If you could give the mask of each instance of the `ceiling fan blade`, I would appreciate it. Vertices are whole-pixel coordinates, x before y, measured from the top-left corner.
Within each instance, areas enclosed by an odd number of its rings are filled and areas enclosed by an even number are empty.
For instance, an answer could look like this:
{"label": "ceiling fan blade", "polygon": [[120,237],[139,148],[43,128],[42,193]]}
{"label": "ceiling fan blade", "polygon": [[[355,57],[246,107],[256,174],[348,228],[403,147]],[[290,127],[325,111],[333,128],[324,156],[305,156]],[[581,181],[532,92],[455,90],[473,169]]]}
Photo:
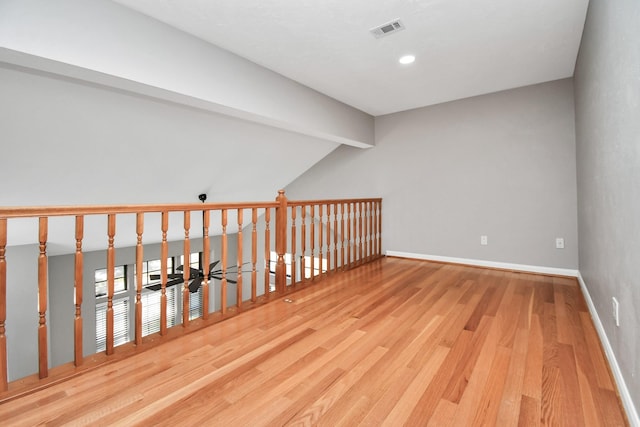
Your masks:
{"label": "ceiling fan blade", "polygon": [[[181,278],[182,276],[182,274],[177,274],[169,273],[168,275],[167,273],[167,278],[172,279]],[[150,275],[149,276],[150,280],[159,280],[161,279],[161,275],[159,274],[152,274]]]}
{"label": "ceiling fan blade", "polygon": [[[167,282],[165,286],[165,288],[171,287],[184,282],[181,278],[177,278]],[[158,284],[150,285],[145,288],[153,291],[157,291],[161,290],[162,286],[159,282]]]}
{"label": "ceiling fan blade", "polygon": [[[227,270],[227,275],[233,274],[231,275],[236,275],[239,273],[250,273],[253,271],[251,270],[239,270],[241,271],[233,270]],[[221,275],[223,271],[219,270],[213,273],[216,274]]]}
{"label": "ceiling fan blade", "polygon": [[[238,265],[236,264],[232,264],[234,265],[229,265],[227,268],[227,269],[238,268]],[[241,266],[246,265],[251,263],[249,262],[245,262],[241,264]]]}
{"label": "ceiling fan blade", "polygon": [[[227,272],[226,278],[228,282],[233,281],[237,280],[237,272]],[[223,273],[219,272],[218,273],[214,273],[209,276],[210,280],[222,280],[222,274]],[[251,273],[251,271],[242,271],[242,273]]]}
{"label": "ceiling fan blade", "polygon": [[209,267],[210,271],[214,269],[216,265],[218,265],[220,262],[220,260],[218,260],[211,263]]}
{"label": "ceiling fan blade", "polygon": [[[235,265],[227,268],[227,274],[236,274],[240,272],[241,273],[250,273],[254,270],[239,270],[241,271],[234,270],[238,267]],[[214,275],[221,275],[223,270],[222,269],[219,269],[215,270],[211,270],[210,273],[210,277]]]}
{"label": "ceiling fan blade", "polygon": [[[227,283],[236,284],[237,284],[237,281],[228,277],[226,277]],[[211,276],[210,278],[213,280],[222,280],[222,276],[220,275],[216,276]]]}
{"label": "ceiling fan blade", "polygon": [[190,292],[193,293],[197,292],[200,287],[201,283],[202,283],[203,279],[202,277],[198,277],[192,281],[191,282],[188,287]]}
{"label": "ceiling fan blade", "polygon": [[177,278],[172,280],[171,280],[167,282],[166,287],[174,286],[175,285],[184,283],[184,280],[181,278]]}
{"label": "ceiling fan blade", "polygon": [[[192,280],[200,276],[201,276],[201,271],[192,267],[189,267],[189,279]],[[176,271],[184,272],[184,266],[182,265],[178,267],[177,266]],[[177,277],[182,277],[184,273],[175,276]]]}

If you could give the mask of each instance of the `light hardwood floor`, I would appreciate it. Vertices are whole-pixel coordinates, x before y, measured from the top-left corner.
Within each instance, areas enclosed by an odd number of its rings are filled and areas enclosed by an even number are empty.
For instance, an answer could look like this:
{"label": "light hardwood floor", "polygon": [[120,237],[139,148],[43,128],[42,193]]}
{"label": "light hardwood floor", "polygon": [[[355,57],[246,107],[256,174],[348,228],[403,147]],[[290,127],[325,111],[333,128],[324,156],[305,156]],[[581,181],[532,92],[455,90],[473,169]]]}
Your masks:
{"label": "light hardwood floor", "polygon": [[318,425],[458,426],[497,425],[619,426],[627,425],[599,341],[576,281],[571,279],[400,259],[386,258],[344,273],[336,274],[288,296],[292,303],[279,299],[210,327],[15,400],[0,405],[0,425],[180,425],[209,426]]}

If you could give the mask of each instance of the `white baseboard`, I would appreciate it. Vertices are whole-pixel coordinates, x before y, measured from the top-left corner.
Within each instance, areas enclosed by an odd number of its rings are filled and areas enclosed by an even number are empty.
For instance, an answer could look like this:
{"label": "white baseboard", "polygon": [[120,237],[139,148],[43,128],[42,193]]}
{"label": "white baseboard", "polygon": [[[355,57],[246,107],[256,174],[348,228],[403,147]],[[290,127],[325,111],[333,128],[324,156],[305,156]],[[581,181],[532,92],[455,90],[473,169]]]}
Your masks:
{"label": "white baseboard", "polygon": [[385,255],[406,258],[418,259],[450,263],[501,269],[536,273],[561,276],[578,277],[579,273],[578,270],[548,267],[506,263],[472,259],[448,257],[441,256],[392,251],[387,250]]}
{"label": "white baseboard", "polygon": [[603,347],[617,386],[623,406],[624,406],[630,425],[636,427],[640,427],[640,418],[625,382],[616,358],[605,331],[597,311],[582,276],[579,273],[577,277],[585,299],[595,327]]}

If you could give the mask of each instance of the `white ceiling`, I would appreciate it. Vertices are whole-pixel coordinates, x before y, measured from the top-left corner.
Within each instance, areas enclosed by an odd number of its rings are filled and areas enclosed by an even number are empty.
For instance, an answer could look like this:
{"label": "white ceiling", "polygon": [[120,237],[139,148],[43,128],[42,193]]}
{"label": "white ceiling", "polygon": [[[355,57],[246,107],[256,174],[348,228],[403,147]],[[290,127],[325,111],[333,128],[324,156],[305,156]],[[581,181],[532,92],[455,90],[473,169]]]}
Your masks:
{"label": "white ceiling", "polygon": [[[589,0],[324,0],[180,0],[112,0],[223,48],[372,115],[380,115],[572,76]],[[377,40],[369,33],[369,29],[397,18],[404,23],[407,29]],[[417,61],[412,66],[402,66],[396,60],[407,52],[416,55]]]}

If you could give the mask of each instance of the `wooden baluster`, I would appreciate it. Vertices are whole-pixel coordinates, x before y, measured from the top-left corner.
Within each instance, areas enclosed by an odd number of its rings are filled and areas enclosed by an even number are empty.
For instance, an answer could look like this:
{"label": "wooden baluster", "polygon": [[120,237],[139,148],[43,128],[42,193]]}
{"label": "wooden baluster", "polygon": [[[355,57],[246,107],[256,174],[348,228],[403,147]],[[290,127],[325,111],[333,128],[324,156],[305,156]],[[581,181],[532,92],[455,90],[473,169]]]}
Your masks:
{"label": "wooden baluster", "polygon": [[363,214],[364,208],[364,202],[361,202],[360,205],[359,226],[360,243],[359,252],[359,260],[361,264],[363,260],[364,239],[363,228],[363,222],[365,221],[364,212]]}
{"label": "wooden baluster", "polygon": [[370,258],[375,260],[375,255],[377,247],[376,233],[377,217],[375,201],[371,202],[370,225]]}
{"label": "wooden baluster", "polygon": [[300,271],[301,281],[306,281],[306,221],[306,208],[303,204],[301,207],[301,234],[300,238],[301,248],[301,262]]}
{"label": "wooden baluster", "polygon": [[269,295],[270,291],[270,270],[271,266],[270,261],[270,208],[265,208],[265,241],[264,254],[265,260],[264,283],[264,294],[265,296]]}
{"label": "wooden baluster", "polygon": [[362,226],[361,247],[362,245],[361,252],[361,261],[366,263],[366,255],[368,243],[367,240],[367,231],[368,233],[367,226],[367,203],[362,201],[362,209],[361,213],[362,219],[361,228]]}
{"label": "wooden baluster", "polygon": [[357,263],[357,259],[358,251],[357,253],[358,243],[357,225],[358,209],[358,203],[354,202],[353,207],[353,215],[352,219],[353,227],[353,238],[352,242],[353,246],[353,264]]}
{"label": "wooden baluster", "polygon": [[142,304],[141,300],[142,286],[142,272],[144,251],[142,243],[142,238],[144,227],[144,213],[136,213],[136,232],[137,236],[136,255],[136,289],[135,312],[135,341],[136,345],[142,345]]}
{"label": "wooden baluster", "polygon": [[327,207],[327,212],[326,235],[326,243],[327,247],[326,258],[327,258],[326,267],[327,275],[331,270],[331,234],[332,236],[331,229],[331,205],[327,203],[326,209]]}
{"label": "wooden baluster", "polygon": [[40,252],[38,260],[38,307],[39,317],[38,340],[39,362],[39,378],[46,378],[48,375],[48,354],[47,331],[46,319],[47,303],[48,299],[47,295],[48,287],[47,281],[48,277],[48,260],[46,252],[46,248],[48,236],[48,217],[39,217],[39,246]]}
{"label": "wooden baluster", "polygon": [[367,219],[366,202],[361,202],[361,225],[362,229],[361,244],[361,261],[362,263],[366,262],[367,238]]}
{"label": "wooden baluster", "polygon": [[297,274],[296,263],[297,265],[296,256],[296,236],[297,232],[296,227],[296,213],[297,207],[292,205],[291,214],[291,220],[292,224],[291,231],[291,246],[290,263],[291,285],[295,284],[297,281]]}
{"label": "wooden baluster", "polygon": [[319,259],[318,257],[319,265],[319,276],[322,277],[323,271],[323,246],[324,242],[323,240],[324,218],[324,205],[321,204],[318,206],[319,210],[319,237],[318,241],[319,247]]}
{"label": "wooden baluster", "polygon": [[256,303],[257,299],[257,271],[256,267],[257,261],[257,221],[258,217],[257,208],[252,208],[252,265],[251,282],[252,292],[251,301]]}
{"label": "wooden baluster", "polygon": [[360,244],[358,245],[358,249],[360,256],[359,264],[362,264],[364,261],[364,248],[367,229],[366,231],[366,219],[365,214],[364,208],[365,210],[364,202],[360,202],[360,215],[358,219],[358,225],[360,233]]}
{"label": "wooden baluster", "polygon": [[373,259],[377,258],[377,219],[378,215],[377,208],[377,202],[372,200],[372,207],[371,240],[372,242],[371,255]]}
{"label": "wooden baluster", "polygon": [[360,224],[360,203],[357,202],[353,204],[353,262],[356,266],[359,260],[358,255],[360,255],[360,235],[358,232]]}
{"label": "wooden baluster", "polygon": [[74,302],[75,306],[74,329],[74,366],[81,366],[83,363],[83,321],[81,311],[83,300],[83,260],[82,243],[84,231],[84,216],[76,216],[75,227],[75,238],[76,242],[75,263],[74,286]]}
{"label": "wooden baluster", "polygon": [[371,250],[371,254],[374,258],[378,258],[378,202],[374,201],[371,205],[373,212],[373,220],[372,224],[373,230],[371,237],[373,243],[373,247]]}
{"label": "wooden baluster", "polygon": [[382,256],[382,239],[381,241],[382,235],[382,201],[379,201],[378,204],[378,235],[378,256]]}
{"label": "wooden baluster", "polygon": [[357,264],[359,265],[362,259],[362,253],[361,249],[363,240],[362,229],[362,206],[361,202],[358,202],[357,228],[357,237],[358,235],[356,250],[357,254],[356,259],[357,257]]}
{"label": "wooden baluster", "polygon": [[113,303],[114,289],[115,255],[114,240],[116,229],[116,219],[115,214],[108,214],[108,238],[107,261],[107,306],[106,317],[107,323],[106,350],[106,354],[109,355],[113,354],[114,350],[114,316]]}
{"label": "wooden baluster", "polygon": [[327,214],[326,227],[326,274],[331,271],[331,221],[330,204],[327,204],[326,207]]}
{"label": "wooden baluster", "polygon": [[210,210],[204,210],[203,215],[203,280],[201,285],[202,289],[202,319],[207,320],[209,316],[209,294],[210,290],[209,286],[210,266],[210,239],[209,235],[210,217]]}
{"label": "wooden baluster", "polygon": [[351,223],[352,225],[351,214],[351,202],[347,202],[347,238],[347,266],[349,267],[351,266],[352,242]]}
{"label": "wooden baluster", "polygon": [[365,204],[365,215],[364,228],[365,246],[364,255],[365,261],[369,261],[370,239],[370,234],[371,230],[370,223],[371,214],[370,209],[370,202],[366,201]]}
{"label": "wooden baluster", "polygon": [[237,307],[240,308],[242,304],[243,299],[242,286],[242,274],[243,252],[243,236],[242,232],[243,218],[243,209],[237,209],[238,230],[237,257]]}
{"label": "wooden baluster", "polygon": [[167,268],[168,270],[168,244],[167,240],[168,224],[168,212],[164,211],[161,214],[161,229],[162,233],[161,252],[161,299],[160,322],[160,333],[163,337],[167,332],[167,306],[166,285],[168,281]]}
{"label": "wooden baluster", "polygon": [[338,204],[333,204],[334,224],[334,231],[333,235],[334,239],[333,243],[334,253],[334,270],[337,271],[339,267],[338,266]]}
{"label": "wooden baluster", "polygon": [[311,280],[315,280],[315,218],[314,205],[310,205],[310,256],[311,254],[310,260]]}
{"label": "wooden baluster", "polygon": [[0,218],[0,392],[8,391],[8,376],[7,353],[6,330],[5,325],[6,321],[7,295],[6,268],[7,270],[6,258],[7,232],[7,218]]}
{"label": "wooden baluster", "polygon": [[227,280],[226,276],[227,264],[227,254],[228,250],[227,231],[226,232],[227,224],[227,209],[222,209],[221,214],[222,215],[221,222],[222,227],[221,252],[221,274],[222,272],[221,281],[221,312],[223,315],[226,314],[227,308]]}
{"label": "wooden baluster", "polygon": [[345,202],[340,204],[341,216],[341,243],[340,247],[341,257],[341,269],[345,270],[345,216],[346,206]]}
{"label": "wooden baluster", "polygon": [[182,326],[187,328],[189,321],[189,312],[190,302],[189,289],[188,287],[191,274],[190,255],[190,240],[189,236],[190,230],[190,223],[191,211],[184,211],[183,221],[184,227],[184,249],[183,276],[182,303]]}
{"label": "wooden baluster", "polygon": [[277,255],[276,266],[276,291],[280,294],[284,293],[286,286],[286,267],[284,257],[285,257],[287,242],[286,243],[287,231],[287,200],[284,190],[279,190],[276,200],[279,204],[276,210],[276,251]]}
{"label": "wooden baluster", "polygon": [[370,202],[371,204],[370,224],[369,228],[370,238],[370,252],[369,257],[373,258],[375,254],[376,239],[375,241],[375,206],[374,202]]}
{"label": "wooden baluster", "polygon": [[352,243],[352,214],[353,216],[352,209],[352,203],[347,201],[347,216],[346,221],[347,233],[346,246],[347,256],[346,265],[349,267],[351,263],[352,253],[351,247]]}
{"label": "wooden baluster", "polygon": [[372,247],[371,254],[373,259],[377,258],[377,214],[378,216],[377,209],[377,202],[373,201],[372,204],[372,214],[373,212],[372,221],[372,230],[371,234],[372,242]]}

